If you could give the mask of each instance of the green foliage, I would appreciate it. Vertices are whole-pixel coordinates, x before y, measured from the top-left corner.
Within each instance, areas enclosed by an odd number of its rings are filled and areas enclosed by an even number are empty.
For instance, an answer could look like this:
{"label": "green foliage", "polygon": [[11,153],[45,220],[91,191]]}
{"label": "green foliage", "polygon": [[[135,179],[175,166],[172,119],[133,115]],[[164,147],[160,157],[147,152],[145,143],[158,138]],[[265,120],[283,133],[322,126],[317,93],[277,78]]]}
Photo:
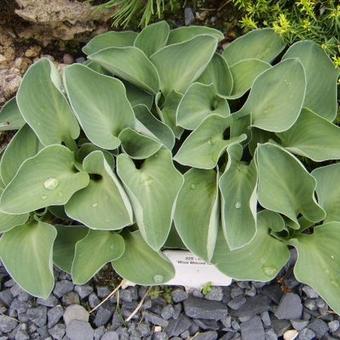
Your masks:
{"label": "green foliage", "polygon": [[[237,39],[220,54],[217,47],[223,35],[214,29],[194,26],[171,30],[165,21],[149,26],[140,33],[106,33],[94,38],[84,48],[89,60],[83,65],[75,64],[65,68],[61,78],[52,63],[42,58],[27,71],[16,98],[4,107],[1,114],[9,122],[8,129],[19,129],[1,158],[0,239],[0,258],[13,277],[24,289],[37,296],[47,297],[53,287],[52,263],[70,273],[75,283],[84,284],[108,262],[121,277],[138,284],[157,285],[168,281],[175,275],[173,266],[161,250],[175,247],[186,248],[234,279],[265,281],[273,279],[289,259],[291,246],[299,249],[295,272],[299,280],[312,286],[340,314],[339,188],[335,185],[340,177],[339,161],[340,129],[335,123],[337,108],[337,70],[321,47],[310,40],[295,43],[287,49],[283,39],[271,29],[259,29]],[[157,288],[149,294],[166,296]]]}
{"label": "green foliage", "polygon": [[309,39],[314,41],[321,45],[324,50],[332,57],[336,66],[340,68],[340,6],[337,0],[300,0],[296,1],[282,0],[277,1],[267,0],[233,0],[234,5],[242,12],[243,16],[240,22],[241,26],[246,32],[257,28],[266,27],[272,27],[276,33],[280,34],[284,38],[287,43],[291,44],[296,41],[305,39]]}

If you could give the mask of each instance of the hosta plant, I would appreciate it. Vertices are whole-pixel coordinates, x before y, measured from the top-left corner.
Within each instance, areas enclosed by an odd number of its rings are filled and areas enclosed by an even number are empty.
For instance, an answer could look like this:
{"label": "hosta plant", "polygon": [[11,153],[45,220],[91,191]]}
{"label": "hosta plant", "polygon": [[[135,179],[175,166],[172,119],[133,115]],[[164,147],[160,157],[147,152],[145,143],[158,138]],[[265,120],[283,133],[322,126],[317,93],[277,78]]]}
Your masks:
{"label": "hosta plant", "polygon": [[53,265],[70,273],[76,285],[85,283],[108,262],[122,278],[143,285],[163,284],[174,276],[174,267],[161,251],[167,248],[186,248],[234,279],[265,281],[273,279],[288,261],[291,248],[296,248],[298,256],[294,271],[297,279],[311,286],[339,313],[340,309],[340,167],[340,128],[334,124],[337,114],[337,72],[324,51],[312,41],[301,41],[289,47],[270,29],[255,30],[235,40],[222,51],[219,44],[224,34],[211,28],[191,26],[171,30],[165,21],[148,26],[140,32],[108,32],[94,38],[83,49],[88,57],[86,63],[67,66],[62,73],[47,59],[38,60],[26,73],[16,97],[5,106],[1,114],[1,129],[19,129],[3,153],[0,166],[2,183],[0,229],[3,234],[0,243],[1,260],[15,281],[33,295],[47,297],[53,288]]}

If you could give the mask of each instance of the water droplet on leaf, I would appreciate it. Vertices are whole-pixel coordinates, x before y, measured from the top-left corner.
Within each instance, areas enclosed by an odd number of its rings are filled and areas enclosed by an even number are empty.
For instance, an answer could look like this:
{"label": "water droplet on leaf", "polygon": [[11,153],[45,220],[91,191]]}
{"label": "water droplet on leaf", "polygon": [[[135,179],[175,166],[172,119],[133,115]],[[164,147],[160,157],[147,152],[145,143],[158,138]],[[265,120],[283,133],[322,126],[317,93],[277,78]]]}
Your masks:
{"label": "water droplet on leaf", "polygon": [[155,283],[162,283],[164,279],[163,276],[163,275],[158,274],[154,276],[153,279]]}
{"label": "water droplet on leaf", "polygon": [[334,255],[332,255],[330,256],[333,261],[335,259]]}
{"label": "water droplet on leaf", "polygon": [[236,210],[237,209],[241,208],[241,203],[240,202],[236,202],[235,205]]}
{"label": "water droplet on leaf", "polygon": [[275,274],[277,270],[277,268],[270,266],[263,266],[262,268],[265,275],[269,277],[272,277],[274,274],[275,276]]}
{"label": "water droplet on leaf", "polygon": [[98,203],[96,202],[91,205],[93,208],[94,208],[98,206]]}
{"label": "water droplet on leaf", "polygon": [[45,188],[45,189],[49,190],[53,190],[57,187],[59,183],[57,179],[52,177],[50,177],[46,180],[45,180],[44,184],[43,184]]}

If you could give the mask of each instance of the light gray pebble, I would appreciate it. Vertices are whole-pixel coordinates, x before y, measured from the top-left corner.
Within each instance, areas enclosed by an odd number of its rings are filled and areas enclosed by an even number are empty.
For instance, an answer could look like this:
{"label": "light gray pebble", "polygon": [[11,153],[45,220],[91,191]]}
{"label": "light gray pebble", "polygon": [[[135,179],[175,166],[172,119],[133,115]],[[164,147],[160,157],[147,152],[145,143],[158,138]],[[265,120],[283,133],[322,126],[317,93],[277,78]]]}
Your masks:
{"label": "light gray pebble", "polygon": [[54,294],[55,295],[60,298],[64,296],[67,293],[73,290],[73,284],[71,281],[67,280],[56,281],[55,287],[53,292]]}
{"label": "light gray pebble", "polygon": [[164,332],[157,332],[153,334],[152,339],[153,340],[168,340],[168,337],[166,333]]}
{"label": "light gray pebble", "polygon": [[43,306],[39,306],[34,308],[29,308],[27,311],[27,316],[29,320],[39,327],[44,327],[42,326],[46,325],[47,319],[47,307]]}
{"label": "light gray pebble", "polygon": [[293,293],[286,293],[281,300],[279,305],[275,313],[275,316],[279,319],[286,319],[290,320],[295,319],[300,319],[302,312],[303,308],[300,297],[297,294]]}
{"label": "light gray pebble", "polygon": [[308,328],[312,330],[316,335],[317,337],[321,339],[328,331],[328,326],[326,322],[322,320],[317,318],[318,319],[314,319],[309,325]]}
{"label": "light gray pebble", "polygon": [[234,319],[231,323],[231,327],[235,330],[237,331],[240,330],[240,326],[238,322],[235,320]]}
{"label": "light gray pebble", "polygon": [[215,320],[196,319],[195,319],[194,322],[196,324],[203,330],[218,330],[220,327],[219,323]]}
{"label": "light gray pebble", "polygon": [[242,323],[241,326],[241,330],[242,340],[254,340],[252,339],[261,340],[265,340],[265,335],[263,325],[261,320],[260,317],[256,316],[254,317],[248,321]]}
{"label": "light gray pebble", "polygon": [[145,312],[144,313],[144,319],[154,325],[156,325],[160,326],[164,328],[168,326],[168,321],[163,319],[159,316],[158,315],[148,311],[147,311]]}
{"label": "light gray pebble", "polygon": [[228,304],[227,304],[230,308],[234,310],[238,310],[240,307],[246,303],[246,298],[242,295],[238,295],[240,296],[237,296],[228,302]]}
{"label": "light gray pebble", "polygon": [[195,18],[192,8],[188,7],[187,6],[184,10],[185,24],[186,26],[190,25],[194,22]]}
{"label": "light gray pebble", "polygon": [[60,305],[58,305],[48,310],[47,314],[48,320],[48,328],[51,328],[58,323],[61,318],[62,318],[64,311],[63,307]]}
{"label": "light gray pebble", "polygon": [[291,320],[291,323],[294,329],[298,331],[300,331],[305,328],[309,324],[309,320]]}
{"label": "light gray pebble", "polygon": [[340,325],[340,324],[339,320],[334,320],[330,322],[329,321],[328,326],[331,332],[334,332],[338,330]]}
{"label": "light gray pebble", "polygon": [[25,330],[18,330],[15,335],[15,340],[29,340],[30,338],[28,334]]}
{"label": "light gray pebble", "polygon": [[95,329],[94,332],[94,340],[100,340],[104,334],[105,332],[105,327],[103,326],[100,327]]}
{"label": "light gray pebble", "polygon": [[215,331],[209,331],[201,333],[197,334],[194,339],[197,340],[214,340],[218,339],[218,333]]}
{"label": "light gray pebble", "polygon": [[143,304],[143,309],[146,310],[151,308],[152,307],[152,303],[151,299],[146,299]]}
{"label": "light gray pebble", "polygon": [[91,293],[89,296],[88,301],[91,308],[93,308],[97,306],[100,302],[100,300],[99,299],[95,293]]}
{"label": "light gray pebble", "polygon": [[183,332],[180,336],[182,339],[189,339],[190,337],[190,332],[187,330]]}
{"label": "light gray pebble", "polygon": [[161,317],[166,320],[168,320],[174,316],[175,312],[174,307],[171,305],[168,305],[164,306],[161,312]]}
{"label": "light gray pebble", "polygon": [[237,280],[236,285],[243,289],[249,289],[251,286],[250,282],[246,281],[238,281]]}
{"label": "light gray pebble", "polygon": [[66,333],[67,337],[71,340],[93,340],[94,332],[94,331],[89,323],[84,321],[78,320],[73,320],[67,325],[66,329]]}
{"label": "light gray pebble", "polygon": [[317,310],[317,308],[316,301],[311,299],[308,299],[304,301],[304,306],[311,311],[313,311]]}
{"label": "light gray pebble", "polygon": [[233,287],[231,290],[230,294],[231,298],[234,298],[238,296],[243,295],[243,289],[242,289],[239,287]]}
{"label": "light gray pebble", "polygon": [[261,318],[263,323],[265,327],[270,327],[271,325],[271,321],[269,313],[267,311],[262,313],[261,314]]}
{"label": "light gray pebble", "polygon": [[245,295],[247,296],[251,296],[252,297],[256,295],[257,291],[255,287],[253,286],[252,285],[250,289],[246,289],[245,291]]}
{"label": "light gray pebble", "polygon": [[123,323],[123,321],[122,317],[118,312],[114,312],[113,315],[112,319],[111,324],[112,329],[115,330],[120,327]]}
{"label": "light gray pebble", "polygon": [[110,332],[106,332],[101,338],[101,340],[119,340],[119,336],[116,332],[112,331],[108,331]]}
{"label": "light gray pebble", "polygon": [[177,319],[182,311],[182,306],[181,304],[177,304],[175,305],[174,306],[174,313],[173,318],[176,319]]}
{"label": "light gray pebble", "polygon": [[222,301],[223,297],[223,292],[222,287],[212,287],[212,288],[209,293],[206,294],[205,297],[207,300],[216,301]]}
{"label": "light gray pebble", "polygon": [[12,279],[8,279],[10,280],[7,280],[4,284],[5,287],[9,288],[16,284],[14,280]]}
{"label": "light gray pebble", "polygon": [[182,289],[178,289],[180,288],[173,290],[171,293],[172,298],[173,302],[178,303],[183,301],[187,299],[188,297],[188,293]]}
{"label": "light gray pebble", "polygon": [[87,310],[83,307],[79,305],[71,305],[66,308],[63,317],[64,321],[66,325],[66,326],[73,320],[78,320],[87,322],[89,319],[89,314]]}
{"label": "light gray pebble", "polygon": [[302,290],[306,295],[309,299],[310,298],[314,299],[319,297],[319,296],[311,287],[307,286],[303,286]]}
{"label": "light gray pebble", "polygon": [[100,298],[104,298],[108,296],[111,292],[109,288],[105,286],[104,287],[102,286],[98,286],[96,287],[97,295]]}
{"label": "light gray pebble", "polygon": [[119,292],[120,296],[120,299],[125,302],[131,302],[133,301],[133,297],[130,290],[128,289],[124,289]]}
{"label": "light gray pebble", "polygon": [[51,294],[47,299],[38,298],[37,300],[37,304],[42,305],[48,307],[53,307],[57,305],[58,304],[58,300],[55,296]]}
{"label": "light gray pebble", "polygon": [[220,320],[224,327],[226,328],[230,328],[231,326],[232,319],[231,321],[231,316],[226,316],[226,317]]}
{"label": "light gray pebble", "polygon": [[80,298],[83,299],[90,295],[93,291],[93,287],[89,285],[81,285],[79,286],[75,286],[74,288],[75,292],[77,292]]}
{"label": "light gray pebble", "polygon": [[200,291],[202,290],[197,289],[193,289],[191,293],[194,297],[203,298],[204,296],[202,292]]}
{"label": "light gray pebble", "polygon": [[265,336],[265,340],[277,340],[278,338],[273,329],[268,329],[267,331],[266,329]]}
{"label": "light gray pebble", "polygon": [[94,324],[98,327],[105,325],[106,325],[111,318],[113,314],[113,309],[108,309],[102,306],[100,306],[96,312],[96,315],[94,320]]}
{"label": "light gray pebble", "polygon": [[145,337],[150,334],[150,328],[148,324],[144,323],[139,323],[137,326],[137,330],[140,332],[141,336]]}
{"label": "light gray pebble", "polygon": [[299,333],[299,340],[313,340],[315,337],[315,333],[311,330],[307,328],[305,328],[300,332]]}
{"label": "light gray pebble", "polygon": [[85,57],[79,57],[74,60],[78,63],[84,63],[86,61]]}
{"label": "light gray pebble", "polygon": [[11,303],[13,300],[13,296],[10,289],[6,289],[1,291],[0,292],[0,303],[3,304],[8,307]]}
{"label": "light gray pebble", "polygon": [[57,324],[49,330],[49,334],[51,335],[53,339],[57,339],[58,340],[62,339],[65,334],[66,330],[66,328],[64,324],[58,323],[60,324]]}

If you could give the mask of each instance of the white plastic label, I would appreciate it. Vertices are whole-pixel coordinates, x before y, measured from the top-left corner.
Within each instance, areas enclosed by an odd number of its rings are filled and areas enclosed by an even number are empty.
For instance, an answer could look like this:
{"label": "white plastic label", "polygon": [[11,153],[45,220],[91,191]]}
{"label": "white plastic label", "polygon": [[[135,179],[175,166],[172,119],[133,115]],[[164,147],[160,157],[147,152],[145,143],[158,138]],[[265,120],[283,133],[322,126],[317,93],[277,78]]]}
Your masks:
{"label": "white plastic label", "polygon": [[232,279],[218,271],[216,267],[207,263],[198,257],[187,251],[179,250],[165,250],[164,253],[174,265],[176,273],[174,278],[166,283],[166,285],[181,285],[187,287],[200,288],[209,282],[213,286],[230,286]]}

